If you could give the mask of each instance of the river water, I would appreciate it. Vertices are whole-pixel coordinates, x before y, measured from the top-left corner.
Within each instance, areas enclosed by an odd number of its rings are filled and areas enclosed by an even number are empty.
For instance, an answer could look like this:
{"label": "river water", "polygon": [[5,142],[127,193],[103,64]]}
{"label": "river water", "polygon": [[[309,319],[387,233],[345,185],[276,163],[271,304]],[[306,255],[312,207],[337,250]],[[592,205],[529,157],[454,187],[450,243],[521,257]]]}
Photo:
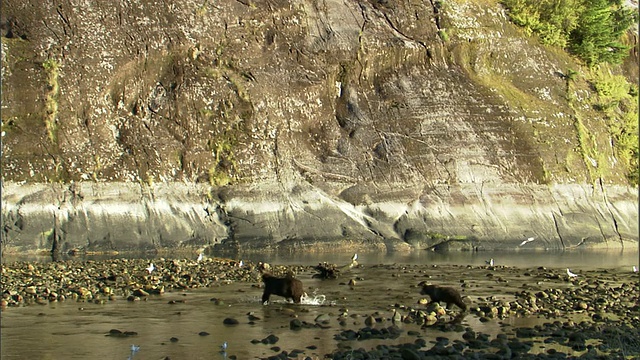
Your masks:
{"label": "river water", "polygon": [[[623,250],[619,249],[608,249],[569,251],[526,251],[446,252],[442,253],[429,251],[360,253],[358,257],[358,263],[368,265],[397,263],[402,264],[440,265],[444,264],[453,265],[484,265],[486,261],[493,258],[496,266],[500,265],[520,267],[582,267],[592,269],[637,266],[639,259],[639,248]],[[255,261],[259,261],[287,265],[295,264],[304,265],[314,265],[325,261],[337,264],[345,264],[349,263],[353,254],[344,252],[333,253],[329,252],[319,253],[270,253],[266,255],[255,253],[229,256],[225,254],[219,256]],[[102,260],[123,257],[153,259],[160,256],[146,253],[128,253],[121,255],[96,255],[64,256],[63,260]],[[2,254],[2,263],[18,261],[49,262],[53,260],[49,256]],[[174,255],[175,258],[184,258],[190,256],[197,257],[196,253],[190,255],[181,252]],[[163,254],[161,257],[172,258],[171,254]]]}
{"label": "river water", "polygon": [[[272,297],[272,303],[265,306],[259,304],[262,290],[248,283],[233,283],[207,288],[173,292],[148,297],[146,301],[130,302],[122,300],[99,304],[68,301],[6,309],[1,312],[1,359],[144,359],[222,359],[234,356],[238,359],[264,358],[295,349],[305,351],[301,358],[323,359],[324,355],[346,347],[371,348],[379,344],[397,344],[415,341],[415,336],[408,336],[408,330],[420,331],[428,343],[444,335],[452,340],[462,335],[455,333],[444,334],[432,329],[425,330],[414,324],[399,324],[404,333],[397,339],[357,341],[338,341],[333,337],[348,329],[357,330],[365,327],[364,318],[370,315],[387,320],[375,326],[388,328],[395,304],[415,306],[420,296],[414,285],[427,278],[440,282],[456,283],[461,278],[474,278],[471,271],[446,272],[447,265],[484,265],[487,260],[493,258],[496,265],[520,268],[570,268],[575,272],[597,269],[621,269],[628,272],[634,264],[638,268],[638,251],[626,251],[449,253],[445,254],[426,252],[387,254],[359,253],[358,261],[362,266],[351,270],[344,278],[333,280],[313,279],[311,273],[297,275],[303,282],[309,296],[300,305],[290,304],[278,297]],[[334,254],[323,253],[306,255],[294,254],[261,256],[245,255],[243,259],[280,264],[314,265],[324,261],[337,264],[348,264],[353,254],[340,253]],[[512,317],[501,321],[480,322],[474,314],[464,317],[463,324],[479,332],[495,335],[507,328],[540,323],[541,319]],[[322,327],[312,327],[292,330],[288,327],[293,316],[312,325],[317,315],[328,314],[331,320]],[[500,290],[479,277],[477,286],[467,295],[480,297],[496,295]],[[137,332],[133,337],[106,336],[111,329]],[[263,339],[273,334],[280,339],[274,344],[252,343]],[[517,272],[502,275],[513,283],[521,280]],[[349,315],[346,325],[339,324],[337,318],[345,310]],[[239,325],[223,325],[224,318],[238,319]],[[220,353],[220,344],[228,342],[227,353]],[[350,287],[346,283],[350,279],[358,279],[356,286]],[[132,356],[132,344],[140,349]],[[221,304],[213,303],[212,298],[223,300]],[[3,257],[3,262],[16,260]],[[247,314],[257,317],[252,322]]]}

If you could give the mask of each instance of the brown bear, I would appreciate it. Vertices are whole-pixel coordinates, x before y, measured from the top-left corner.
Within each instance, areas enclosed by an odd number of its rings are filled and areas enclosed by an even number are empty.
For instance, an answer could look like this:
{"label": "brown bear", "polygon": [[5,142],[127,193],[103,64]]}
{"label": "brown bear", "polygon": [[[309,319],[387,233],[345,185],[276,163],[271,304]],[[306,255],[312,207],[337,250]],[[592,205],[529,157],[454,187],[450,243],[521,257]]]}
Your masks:
{"label": "brown bear", "polygon": [[431,302],[446,302],[446,308],[450,309],[452,304],[454,304],[464,311],[468,310],[467,309],[467,305],[463,301],[461,296],[457,290],[453,288],[449,287],[442,287],[435,285],[427,284],[423,282],[419,285],[422,285],[421,294],[424,295],[429,295]]}
{"label": "brown bear", "polygon": [[290,275],[284,278],[276,277],[268,273],[262,273],[262,279],[264,283],[264,290],[262,298],[262,302],[263,304],[269,301],[270,295],[273,294],[284,297],[286,299],[292,299],[296,303],[301,303],[301,297],[305,294],[302,282]]}

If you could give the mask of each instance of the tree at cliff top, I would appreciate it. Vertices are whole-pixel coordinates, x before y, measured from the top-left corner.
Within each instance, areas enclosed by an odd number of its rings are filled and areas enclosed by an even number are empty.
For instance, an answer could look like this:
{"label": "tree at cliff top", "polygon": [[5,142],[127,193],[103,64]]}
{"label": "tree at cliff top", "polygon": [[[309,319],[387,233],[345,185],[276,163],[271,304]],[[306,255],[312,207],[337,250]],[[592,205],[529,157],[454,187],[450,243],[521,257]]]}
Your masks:
{"label": "tree at cliff top", "polygon": [[623,7],[618,4],[612,4],[607,0],[584,0],[584,11],[580,13],[578,25],[570,34],[570,50],[586,62],[590,66],[605,62],[618,65],[628,54],[630,48],[621,42],[621,37],[629,28],[634,21],[634,14],[631,9]]}
{"label": "tree at cliff top", "polygon": [[542,43],[567,49],[583,61],[590,67],[602,63],[618,64],[628,55],[629,47],[623,44],[621,40],[622,36],[637,19],[635,13],[630,9],[621,5],[620,0],[544,0],[540,1],[524,0],[504,0],[504,4],[509,10],[509,16],[514,23],[525,28],[526,33],[538,35]]}

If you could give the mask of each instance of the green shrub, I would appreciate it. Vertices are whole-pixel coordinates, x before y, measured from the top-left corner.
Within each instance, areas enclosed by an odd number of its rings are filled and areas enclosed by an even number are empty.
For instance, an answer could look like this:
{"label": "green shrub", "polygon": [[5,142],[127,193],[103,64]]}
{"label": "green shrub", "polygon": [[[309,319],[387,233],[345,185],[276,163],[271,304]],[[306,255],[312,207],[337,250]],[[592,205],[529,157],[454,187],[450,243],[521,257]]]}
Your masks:
{"label": "green shrub", "polygon": [[604,74],[601,72],[593,82],[593,86],[598,94],[597,107],[606,112],[617,108],[623,100],[631,98],[631,84],[629,84],[624,76],[618,75]]}
{"label": "green shrub", "polygon": [[503,0],[503,4],[508,8],[511,21],[524,28],[527,34],[536,34],[543,44],[560,47],[570,51],[590,66],[596,65],[600,63],[610,63],[615,64],[621,62],[628,54],[629,47],[621,43],[621,37],[629,28],[635,19],[635,12],[621,5],[618,0]]}
{"label": "green shrub", "polygon": [[596,77],[591,82],[597,93],[596,108],[604,112],[607,120],[608,130],[613,142],[613,146],[617,158],[627,170],[627,176],[632,185],[638,185],[638,149],[639,145],[638,128],[638,92],[637,85],[629,83],[625,77],[620,75],[613,75],[606,71],[597,71]]}
{"label": "green shrub", "polygon": [[584,10],[580,13],[578,25],[570,34],[570,42],[569,49],[590,66],[596,65],[600,63],[607,63],[616,64],[622,62],[628,54],[629,47],[621,43],[621,37],[628,29],[634,21],[634,16],[630,9],[617,5],[612,4],[607,0],[584,0]]}
{"label": "green shrub", "polygon": [[572,30],[576,28],[580,9],[579,0],[544,0],[537,2],[530,0],[504,0],[504,4],[509,10],[509,15],[512,22],[524,28],[527,35],[537,34],[543,44],[565,48],[568,44],[569,36]]}

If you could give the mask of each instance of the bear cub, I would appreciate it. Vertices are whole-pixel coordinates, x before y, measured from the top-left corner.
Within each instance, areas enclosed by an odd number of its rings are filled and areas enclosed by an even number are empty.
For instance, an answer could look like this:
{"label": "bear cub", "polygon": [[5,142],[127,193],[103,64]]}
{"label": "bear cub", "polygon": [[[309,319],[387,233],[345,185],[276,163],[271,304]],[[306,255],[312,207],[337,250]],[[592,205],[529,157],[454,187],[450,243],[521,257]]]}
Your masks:
{"label": "bear cub", "polygon": [[301,298],[305,293],[303,289],[303,285],[301,281],[290,276],[283,278],[276,277],[268,273],[262,273],[262,280],[264,283],[264,290],[262,298],[262,304],[268,303],[269,299],[272,294],[284,297],[286,300],[292,299],[296,303],[301,303]]}
{"label": "bear cub", "polygon": [[467,309],[467,305],[464,303],[460,294],[456,289],[449,287],[441,287],[436,285],[432,285],[421,283],[422,287],[420,294],[425,295],[429,295],[431,302],[446,302],[446,308],[450,309],[452,304],[454,304],[464,311],[468,310]]}

